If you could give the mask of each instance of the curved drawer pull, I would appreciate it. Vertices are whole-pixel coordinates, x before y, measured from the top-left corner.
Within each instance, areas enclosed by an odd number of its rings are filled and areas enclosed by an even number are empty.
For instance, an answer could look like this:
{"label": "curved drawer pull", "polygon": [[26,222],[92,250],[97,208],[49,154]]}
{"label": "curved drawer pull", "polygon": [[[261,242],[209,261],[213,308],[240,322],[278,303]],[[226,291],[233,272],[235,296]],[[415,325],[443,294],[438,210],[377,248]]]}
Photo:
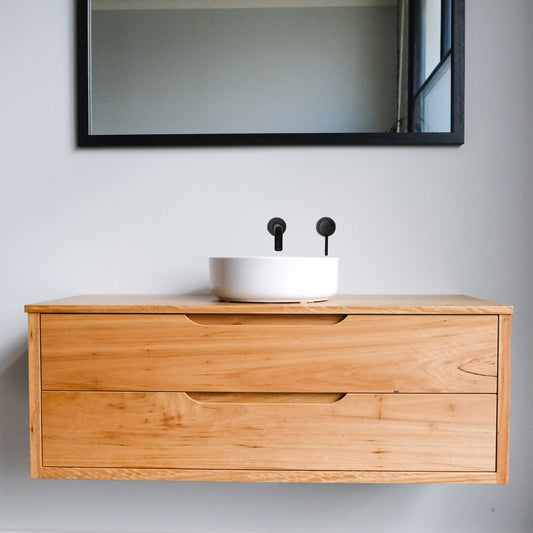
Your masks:
{"label": "curved drawer pull", "polygon": [[204,392],[186,392],[185,395],[190,399],[199,403],[268,403],[303,404],[329,404],[341,401],[346,395],[346,393],[242,393],[224,392],[220,393]]}
{"label": "curved drawer pull", "polygon": [[286,314],[186,314],[185,317],[190,321],[198,325],[211,325],[213,326],[224,325],[283,326],[319,326],[334,325],[343,321],[348,316],[345,314],[296,314],[292,315]]}

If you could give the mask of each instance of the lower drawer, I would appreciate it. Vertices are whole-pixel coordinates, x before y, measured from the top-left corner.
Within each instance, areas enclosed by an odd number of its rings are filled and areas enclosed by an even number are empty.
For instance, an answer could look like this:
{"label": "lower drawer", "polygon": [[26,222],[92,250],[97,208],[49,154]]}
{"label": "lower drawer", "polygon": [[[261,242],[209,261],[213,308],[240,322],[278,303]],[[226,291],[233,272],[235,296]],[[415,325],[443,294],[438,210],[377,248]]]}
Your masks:
{"label": "lower drawer", "polygon": [[496,395],[486,394],[258,394],[159,392],[72,392],[42,391],[43,466],[70,467],[214,469],[433,471],[495,471],[496,413]]}

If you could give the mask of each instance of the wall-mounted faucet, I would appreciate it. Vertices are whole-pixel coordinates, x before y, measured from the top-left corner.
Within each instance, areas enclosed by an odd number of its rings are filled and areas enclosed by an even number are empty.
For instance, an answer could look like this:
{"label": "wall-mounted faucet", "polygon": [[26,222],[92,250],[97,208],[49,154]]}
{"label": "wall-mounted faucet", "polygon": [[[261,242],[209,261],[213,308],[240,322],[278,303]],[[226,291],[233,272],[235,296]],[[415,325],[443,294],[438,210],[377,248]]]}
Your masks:
{"label": "wall-mounted faucet", "polygon": [[316,230],[321,236],[325,237],[325,256],[328,256],[329,251],[328,238],[334,233],[336,229],[336,225],[333,219],[327,217],[323,217],[319,219],[316,225]]}
{"label": "wall-mounted faucet", "polygon": [[268,223],[267,227],[270,234],[274,235],[275,245],[275,251],[283,251],[283,234],[286,230],[286,224],[284,220],[278,217],[276,217],[271,219]]}

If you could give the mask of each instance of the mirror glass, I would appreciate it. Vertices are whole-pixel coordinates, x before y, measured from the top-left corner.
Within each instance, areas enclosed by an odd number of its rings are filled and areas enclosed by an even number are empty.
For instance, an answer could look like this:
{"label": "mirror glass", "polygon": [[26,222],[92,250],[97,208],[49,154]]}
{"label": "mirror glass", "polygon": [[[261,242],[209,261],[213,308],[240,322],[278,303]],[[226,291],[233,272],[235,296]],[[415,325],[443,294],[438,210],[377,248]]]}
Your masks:
{"label": "mirror glass", "polygon": [[381,144],[458,144],[462,142],[462,59],[457,51],[462,28],[457,29],[461,2],[451,0],[78,0],[79,145],[139,144],[181,144],[222,144],[226,141],[237,144],[272,144],[311,143],[357,144],[363,142]]}

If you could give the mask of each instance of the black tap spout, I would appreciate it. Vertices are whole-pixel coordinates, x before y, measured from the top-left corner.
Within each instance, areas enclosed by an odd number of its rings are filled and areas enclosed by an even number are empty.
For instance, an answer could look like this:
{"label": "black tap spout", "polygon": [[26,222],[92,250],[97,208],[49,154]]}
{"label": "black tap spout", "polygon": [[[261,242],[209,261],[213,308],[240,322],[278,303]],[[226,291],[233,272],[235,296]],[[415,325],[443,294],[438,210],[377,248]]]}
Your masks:
{"label": "black tap spout", "polygon": [[267,226],[269,233],[274,236],[274,245],[275,251],[283,251],[283,234],[286,229],[286,224],[284,220],[278,217],[275,217],[270,220]]}
{"label": "black tap spout", "polygon": [[274,228],[275,252],[276,251],[282,251],[283,249],[283,229],[281,225],[277,224],[273,226],[275,227]]}

